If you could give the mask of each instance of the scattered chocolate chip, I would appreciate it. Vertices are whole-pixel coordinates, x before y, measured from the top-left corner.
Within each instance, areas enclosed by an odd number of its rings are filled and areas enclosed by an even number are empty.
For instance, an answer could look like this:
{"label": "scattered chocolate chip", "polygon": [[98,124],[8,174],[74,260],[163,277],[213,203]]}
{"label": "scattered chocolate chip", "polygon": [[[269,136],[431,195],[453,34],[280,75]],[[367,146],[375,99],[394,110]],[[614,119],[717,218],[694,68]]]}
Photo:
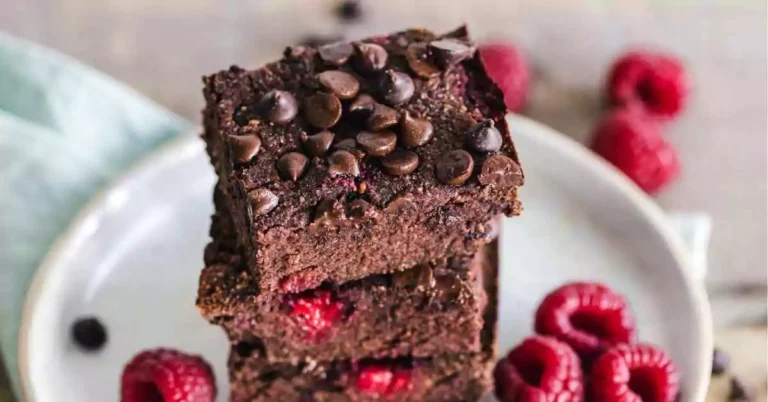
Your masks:
{"label": "scattered chocolate chip", "polygon": [[441,71],[427,59],[427,48],[425,43],[413,43],[406,49],[406,59],[411,70],[417,75],[423,78],[429,78],[438,75]]}
{"label": "scattered chocolate chip", "polygon": [[346,138],[334,144],[334,148],[336,149],[350,151],[355,150],[357,149],[357,145],[356,141],[352,138]]}
{"label": "scattered chocolate chip", "polygon": [[413,80],[408,74],[392,70],[387,70],[381,80],[381,93],[382,97],[386,103],[392,106],[398,105],[408,101],[413,95],[415,91],[415,86]]}
{"label": "scattered chocolate chip", "polygon": [[485,160],[481,166],[481,170],[478,176],[478,181],[483,185],[497,186],[503,188],[522,185],[523,179],[522,171],[517,163],[510,158],[504,155],[492,155]]}
{"label": "scattered chocolate chip", "polygon": [[280,175],[285,179],[296,182],[306,170],[308,163],[308,158],[303,154],[296,152],[290,152],[280,157],[277,163],[277,168]]}
{"label": "scattered chocolate chip", "polygon": [[345,211],[342,204],[336,200],[324,199],[316,206],[313,222],[313,226],[318,227],[331,227],[336,225],[340,221],[346,219]]}
{"label": "scattered chocolate chip", "polygon": [[346,42],[340,42],[336,43],[331,43],[318,47],[318,54],[322,60],[330,64],[338,66],[345,64],[353,53],[354,50],[351,44]]}
{"label": "scattered chocolate chip", "polygon": [[372,131],[379,131],[397,124],[399,117],[397,111],[385,105],[377,103],[373,105],[373,109],[366,121],[366,127]]}
{"label": "scattered chocolate chip", "polygon": [[477,124],[468,130],[466,138],[467,145],[472,149],[481,152],[496,152],[501,148],[503,140],[501,134],[497,128],[495,128],[493,121],[488,119]]}
{"label": "scattered chocolate chip", "polygon": [[712,365],[712,369],[711,374],[715,376],[721,375],[728,371],[730,363],[730,359],[727,353],[718,348],[714,348],[713,355]]}
{"label": "scattered chocolate chip", "polygon": [[329,70],[318,74],[318,79],[325,88],[334,94],[340,99],[352,99],[357,95],[360,85],[358,80],[352,74],[337,70]]}
{"label": "scattered chocolate chip", "polygon": [[360,19],[362,15],[362,8],[360,4],[360,0],[344,0],[337,6],[336,11],[336,15],[342,20],[347,22],[351,22]]}
{"label": "scattered chocolate chip", "polygon": [[330,128],[338,122],[342,114],[341,102],[335,95],[321,92],[310,96],[305,99],[305,116],[311,125],[324,129]]}
{"label": "scattered chocolate chip", "polygon": [[250,162],[253,157],[257,154],[260,149],[261,144],[261,140],[256,134],[251,134],[242,136],[228,135],[228,141],[232,160],[239,164],[244,164]]}
{"label": "scattered chocolate chip", "polygon": [[329,165],[329,169],[328,171],[331,176],[344,175],[358,176],[360,172],[359,164],[357,158],[351,152],[343,150],[338,150],[331,154],[328,159]]}
{"label": "scattered chocolate chip", "polygon": [[459,300],[469,292],[466,284],[454,275],[443,275],[435,278],[435,285],[434,287],[437,297],[444,300],[454,301]]}
{"label": "scattered chocolate chip", "polygon": [[348,204],[348,210],[347,215],[352,219],[358,220],[369,219],[373,219],[377,218],[378,213],[374,207],[369,203],[362,199],[357,199]]}
{"label": "scattered chocolate chip", "polygon": [[81,348],[86,351],[95,351],[100,349],[107,343],[107,335],[106,328],[96,317],[88,317],[78,318],[71,327],[71,335],[74,342]]}
{"label": "scattered chocolate chip", "polygon": [[356,141],[362,150],[373,156],[383,156],[390,153],[396,148],[397,137],[392,131],[382,131],[376,132],[362,131],[356,135]]}
{"label": "scattered chocolate chip", "polygon": [[276,90],[272,90],[263,96],[259,104],[259,108],[268,120],[276,124],[287,124],[297,115],[299,106],[298,102],[292,94],[286,91]]}
{"label": "scattered chocolate chip", "polygon": [[734,401],[732,402],[741,401],[753,401],[754,399],[751,393],[738,377],[734,376],[730,380],[730,389],[728,397],[728,401]]}
{"label": "scattered chocolate chip", "polygon": [[263,215],[273,210],[278,205],[279,199],[274,193],[267,189],[261,188],[253,191],[248,194],[251,202],[252,211],[254,216],[258,216]]}
{"label": "scattered chocolate chip", "polygon": [[349,105],[349,111],[353,113],[363,112],[365,113],[369,113],[373,112],[374,108],[377,103],[374,98],[367,94],[361,94]]}
{"label": "scattered chocolate chip", "polygon": [[433,269],[429,264],[422,264],[407,270],[398,272],[393,275],[393,285],[400,288],[424,290],[433,288],[436,284]]}
{"label": "scattered chocolate chip", "polygon": [[404,175],[412,173],[419,166],[419,160],[418,156],[415,152],[407,150],[400,150],[391,153],[383,157],[381,161],[382,167],[384,171],[391,175],[396,176]]}
{"label": "scattered chocolate chip", "polygon": [[313,156],[322,156],[329,150],[335,135],[329,131],[322,131],[312,135],[308,135],[302,132],[301,139],[308,153]]}
{"label": "scattered chocolate chip", "polygon": [[430,57],[439,67],[444,68],[455,65],[464,60],[473,56],[476,49],[459,40],[450,38],[437,40],[429,43],[428,50]]}
{"label": "scattered chocolate chip", "polygon": [[355,66],[363,73],[372,73],[383,69],[386,65],[388,58],[388,54],[382,46],[371,43],[354,43]]}
{"label": "scattered chocolate chip", "polygon": [[400,122],[400,135],[401,143],[404,147],[411,148],[422,146],[428,142],[432,137],[434,132],[434,128],[431,122],[427,120],[413,117],[409,112],[405,112]]}
{"label": "scattered chocolate chip", "polygon": [[436,161],[436,175],[438,179],[445,184],[460,185],[468,180],[474,168],[474,162],[471,155],[467,152],[463,150],[454,150],[443,155]]}

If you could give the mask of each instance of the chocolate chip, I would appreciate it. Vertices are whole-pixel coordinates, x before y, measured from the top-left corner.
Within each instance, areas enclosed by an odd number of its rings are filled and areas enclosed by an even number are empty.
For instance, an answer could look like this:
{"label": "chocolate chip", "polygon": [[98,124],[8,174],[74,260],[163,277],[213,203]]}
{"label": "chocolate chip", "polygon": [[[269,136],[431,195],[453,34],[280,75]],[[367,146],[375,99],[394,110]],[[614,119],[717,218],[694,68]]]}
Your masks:
{"label": "chocolate chip", "polygon": [[432,60],[441,68],[446,68],[454,65],[468,58],[472,57],[475,51],[475,47],[469,46],[463,42],[456,39],[448,38],[437,40],[429,43],[428,47],[428,51]]}
{"label": "chocolate chip", "polygon": [[504,155],[492,155],[485,160],[481,166],[481,170],[478,176],[478,180],[481,184],[486,185],[496,186],[503,188],[522,185],[523,179],[522,171],[517,163],[510,158]]}
{"label": "chocolate chip", "polygon": [[343,206],[338,200],[332,200],[326,199],[317,204],[312,224],[315,226],[335,226],[337,222],[344,220],[346,217]]}
{"label": "chocolate chip", "polygon": [[434,128],[431,122],[425,119],[414,118],[409,112],[405,112],[400,123],[401,144],[405,147],[412,148],[424,145],[432,138],[434,132]]}
{"label": "chocolate chip", "polygon": [[713,355],[711,375],[716,376],[723,374],[728,371],[730,363],[730,359],[727,353],[718,348],[714,348]]}
{"label": "chocolate chip", "polygon": [[268,120],[276,124],[287,124],[295,117],[298,112],[298,102],[292,94],[286,91],[276,90],[272,90],[263,96],[259,104],[259,108]]}
{"label": "chocolate chip", "polygon": [[277,163],[277,168],[282,178],[296,182],[306,170],[308,163],[308,158],[303,154],[296,152],[290,152],[280,157]]}
{"label": "chocolate chip", "polygon": [[419,160],[418,156],[415,152],[406,150],[400,150],[391,153],[382,158],[381,162],[383,170],[391,175],[398,176],[412,173],[419,165]]}
{"label": "chocolate chip", "polygon": [[372,131],[379,131],[397,124],[399,117],[397,111],[385,105],[377,103],[373,105],[373,109],[366,121],[367,128]]}
{"label": "chocolate chip", "polygon": [[362,131],[356,135],[356,143],[367,153],[373,156],[383,156],[391,152],[395,149],[397,138],[395,134],[390,131],[382,131],[376,132]]}
{"label": "chocolate chip", "polygon": [[501,148],[503,141],[502,136],[498,129],[496,129],[492,120],[484,120],[468,130],[466,138],[467,145],[472,149],[481,152],[496,152]]}
{"label": "chocolate chip", "polygon": [[344,0],[338,5],[336,9],[336,13],[339,18],[344,21],[351,22],[360,19],[362,12],[362,8],[360,4],[360,0]]}
{"label": "chocolate chip", "polygon": [[413,81],[408,74],[392,70],[387,70],[381,80],[381,93],[382,97],[386,103],[392,106],[398,105],[408,101],[413,95],[415,91],[415,86]]}
{"label": "chocolate chip", "polygon": [[355,97],[359,90],[360,85],[358,80],[352,75],[342,71],[334,70],[330,70],[318,74],[318,79],[325,88],[334,94],[340,99],[350,99]]}
{"label": "chocolate chip", "polygon": [[327,44],[318,48],[318,54],[322,60],[330,64],[338,66],[345,64],[353,53],[354,50],[351,44],[346,42],[339,42],[337,43],[333,43]]}
{"label": "chocolate chip", "polygon": [[252,212],[254,216],[258,216],[263,215],[273,210],[278,205],[279,199],[274,193],[267,189],[261,188],[248,193],[251,203]]}
{"label": "chocolate chip", "polygon": [[348,210],[347,214],[351,219],[360,220],[369,219],[373,219],[377,218],[378,214],[376,210],[371,204],[366,201],[362,199],[357,199],[348,204]]}
{"label": "chocolate chip", "polygon": [[366,155],[362,150],[358,148],[357,143],[354,138],[347,138],[340,141],[333,146],[334,149],[347,151],[353,154],[356,158],[360,159]]}
{"label": "chocolate chip", "polygon": [[261,141],[257,135],[253,134],[240,136],[228,135],[228,141],[232,160],[239,164],[244,164],[250,162],[253,157],[260,151]]}
{"label": "chocolate chip", "polygon": [[751,393],[738,377],[734,376],[730,379],[730,389],[728,397],[728,401],[753,401],[754,399]]}
{"label": "chocolate chip", "polygon": [[364,113],[369,113],[373,112],[374,108],[377,103],[374,98],[367,94],[361,94],[349,105],[349,111],[355,113],[363,112]]}
{"label": "chocolate chip", "polygon": [[382,46],[371,43],[354,43],[355,54],[355,65],[362,73],[372,73],[383,69],[386,65],[388,58],[388,54]]}
{"label": "chocolate chip", "polygon": [[331,154],[328,159],[329,164],[329,168],[328,172],[331,176],[344,175],[358,176],[360,172],[359,164],[357,159],[351,152],[343,150],[338,150]]}
{"label": "chocolate chip", "polygon": [[97,318],[89,316],[77,319],[72,326],[71,331],[71,335],[74,342],[81,348],[86,351],[95,351],[100,349],[107,343],[107,333],[105,328],[103,325]]}
{"label": "chocolate chip", "polygon": [[436,175],[438,179],[445,184],[458,185],[462,184],[468,180],[474,167],[474,162],[471,155],[467,152],[463,150],[454,150],[443,155],[436,161]]}
{"label": "chocolate chip", "polygon": [[407,270],[398,272],[393,275],[393,285],[400,288],[424,290],[432,288],[436,285],[433,269],[429,264],[422,264]]}
{"label": "chocolate chip", "polygon": [[335,95],[321,92],[310,96],[305,99],[305,116],[311,125],[324,129],[330,128],[338,122],[342,113],[341,102]]}
{"label": "chocolate chip", "polygon": [[308,153],[313,156],[322,156],[328,151],[333,141],[335,134],[329,131],[322,131],[312,135],[308,135],[302,131],[301,139]]}
{"label": "chocolate chip", "polygon": [[406,49],[406,59],[411,70],[417,75],[424,78],[429,78],[438,75],[441,71],[427,59],[427,45],[423,43],[413,43]]}

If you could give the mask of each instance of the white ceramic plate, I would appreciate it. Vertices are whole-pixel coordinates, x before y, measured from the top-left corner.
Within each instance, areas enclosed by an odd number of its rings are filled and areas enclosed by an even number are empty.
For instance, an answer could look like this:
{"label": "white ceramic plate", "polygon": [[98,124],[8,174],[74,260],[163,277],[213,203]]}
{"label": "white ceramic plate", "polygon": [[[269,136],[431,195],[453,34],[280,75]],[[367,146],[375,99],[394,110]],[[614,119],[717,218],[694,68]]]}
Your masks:
{"label": "white ceramic plate", "polygon": [[[48,402],[117,400],[121,367],[139,350],[164,345],[204,355],[214,366],[222,396],[226,400],[226,339],[219,329],[207,324],[193,307],[212,206],[211,191],[215,179],[199,139],[186,138],[170,144],[149,157],[89,204],[51,251],[36,277],[26,303],[19,348],[21,376],[26,400]],[[575,142],[527,119],[512,116],[509,122],[526,171],[526,184],[521,194],[525,209],[522,217],[505,221],[502,234],[500,317],[500,347],[503,352],[531,333],[533,312],[539,300],[551,289],[568,280],[598,280],[611,286],[628,297],[637,318],[641,339],[665,347],[681,369],[684,401],[703,401],[709,377],[712,337],[709,308],[703,286],[692,277],[688,258],[679,240],[671,233],[660,210],[631,183]],[[84,354],[70,343],[69,328],[75,317],[88,314],[99,316],[109,329],[109,344],[98,354]]]}

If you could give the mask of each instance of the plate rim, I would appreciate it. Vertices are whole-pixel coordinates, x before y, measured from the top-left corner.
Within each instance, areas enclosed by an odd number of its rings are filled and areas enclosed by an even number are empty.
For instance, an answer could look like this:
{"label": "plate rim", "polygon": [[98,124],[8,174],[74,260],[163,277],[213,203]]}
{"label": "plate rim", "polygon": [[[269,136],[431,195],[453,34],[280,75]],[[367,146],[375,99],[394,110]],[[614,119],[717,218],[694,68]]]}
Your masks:
{"label": "plate rim", "polygon": [[[583,165],[611,186],[627,196],[628,202],[634,206],[666,244],[672,257],[676,264],[696,312],[696,318],[703,330],[701,336],[700,358],[705,362],[693,376],[695,385],[690,401],[703,401],[709,384],[711,365],[710,357],[714,344],[713,327],[710,306],[703,281],[695,277],[691,256],[680,238],[672,231],[661,208],[629,179],[617,169],[572,138],[532,119],[520,115],[510,114],[506,117],[516,124],[528,126],[541,135],[528,136],[528,140],[536,142]],[[46,253],[34,275],[24,301],[18,335],[17,354],[17,372],[20,380],[22,400],[35,400],[29,364],[29,342],[31,326],[49,276],[57,266],[71,244],[81,241],[88,231],[88,222],[108,210],[102,207],[111,196],[125,185],[160,164],[171,163],[205,146],[197,135],[182,135],[167,142],[159,148],[136,161],[132,166],[94,195],[80,210]],[[516,134],[512,132],[513,140]]]}

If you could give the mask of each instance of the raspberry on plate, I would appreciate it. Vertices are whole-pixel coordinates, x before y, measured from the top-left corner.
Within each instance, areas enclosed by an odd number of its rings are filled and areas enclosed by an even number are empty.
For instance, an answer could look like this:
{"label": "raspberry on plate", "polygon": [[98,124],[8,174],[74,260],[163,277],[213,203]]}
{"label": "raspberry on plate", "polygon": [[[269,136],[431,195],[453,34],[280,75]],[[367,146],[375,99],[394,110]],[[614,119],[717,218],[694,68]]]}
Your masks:
{"label": "raspberry on plate", "polygon": [[608,114],[599,122],[595,132],[592,144],[592,149],[624,173],[646,192],[650,194],[656,193],[668,184],[679,173],[680,165],[676,150],[664,139],[655,123],[644,117],[643,113],[633,110],[617,110]]}
{"label": "raspberry on plate", "polygon": [[121,380],[121,402],[214,402],[216,395],[216,389],[213,371],[209,365],[199,356],[186,354],[170,349],[159,348],[142,352],[134,357],[124,368]]}
{"label": "raspberry on plate", "polygon": [[607,349],[618,344],[633,343],[635,339],[635,329],[634,320],[623,297],[603,285],[595,283],[575,282],[560,287],[546,296],[538,308],[535,318],[535,329],[538,334],[553,336],[569,345],[587,362],[592,361]]}
{"label": "raspberry on plate", "polygon": [[488,74],[503,92],[506,106],[512,112],[520,111],[525,105],[527,99],[530,77],[528,67],[525,59],[514,45],[502,43],[492,43],[481,45],[478,49]]}
{"label": "raspberry on plate", "polygon": [[688,89],[688,81],[685,69],[677,59],[665,54],[653,52],[629,52],[620,57],[612,66],[607,79],[607,98],[613,105],[630,106],[640,106],[651,115],[663,118],[673,118],[681,112],[686,100]]}
{"label": "raspberry on plate", "polygon": [[503,402],[581,402],[584,398],[584,381],[579,359],[575,352],[566,344],[552,337],[540,336],[534,336],[526,339],[512,350],[507,356],[497,363],[494,373],[496,395]]}
{"label": "raspberry on plate", "polygon": [[677,369],[668,356],[661,350],[653,346],[645,344],[636,345],[622,345],[611,349],[602,355],[592,366],[590,381],[590,394],[595,402],[673,402],[677,396],[679,385],[679,378]]}

